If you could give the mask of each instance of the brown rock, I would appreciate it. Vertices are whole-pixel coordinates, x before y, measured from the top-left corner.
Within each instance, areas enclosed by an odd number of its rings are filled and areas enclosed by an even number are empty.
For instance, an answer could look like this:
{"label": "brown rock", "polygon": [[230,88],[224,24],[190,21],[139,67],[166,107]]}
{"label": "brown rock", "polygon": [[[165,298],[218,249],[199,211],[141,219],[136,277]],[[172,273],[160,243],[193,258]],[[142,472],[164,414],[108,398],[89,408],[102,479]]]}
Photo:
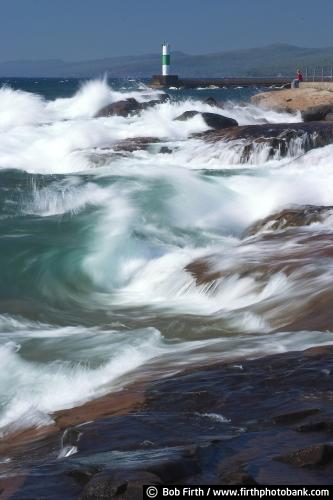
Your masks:
{"label": "brown rock", "polygon": [[277,459],[281,461],[289,463],[298,467],[304,467],[318,465],[325,465],[333,460],[333,444],[329,443],[325,443],[321,444],[318,444],[303,448],[279,457]]}
{"label": "brown rock", "polygon": [[119,142],[112,147],[113,151],[122,152],[132,152],[140,150],[144,150],[148,149],[149,145],[155,143],[160,142],[160,139],[152,137],[137,137],[135,138],[130,138]]}
{"label": "brown rock", "polygon": [[299,111],[305,111],[317,106],[329,105],[333,107],[333,91],[310,88],[299,89],[295,89],[275,91],[262,93],[257,94],[251,98],[252,103],[266,109],[273,109],[279,111],[291,112],[292,113]]}
{"label": "brown rock", "polygon": [[333,210],[333,206],[313,206],[309,205],[304,207],[286,209],[271,215],[266,218],[259,221],[250,226],[246,231],[245,236],[251,236],[256,234],[262,230],[282,230],[291,227],[307,226],[316,222],[322,222],[329,212]]}

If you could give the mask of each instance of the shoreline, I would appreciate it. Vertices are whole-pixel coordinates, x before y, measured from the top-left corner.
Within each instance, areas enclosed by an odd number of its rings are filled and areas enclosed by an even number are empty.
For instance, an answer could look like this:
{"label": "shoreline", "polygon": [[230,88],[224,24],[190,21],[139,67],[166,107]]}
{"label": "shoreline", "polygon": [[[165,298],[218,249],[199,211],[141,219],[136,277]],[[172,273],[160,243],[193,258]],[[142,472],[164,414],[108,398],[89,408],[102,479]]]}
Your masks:
{"label": "shoreline", "polygon": [[[62,481],[61,488],[81,495],[91,482],[102,481],[101,475],[132,471],[155,474],[162,482],[176,482],[189,485],[193,479],[207,485],[221,480],[223,484],[271,484],[278,470],[280,484],[330,484],[332,480],[333,455],[330,451],[330,433],[333,428],[333,402],[331,396],[331,374],[333,370],[333,345],[266,356],[253,360],[234,360],[185,370],[175,375],[141,384],[70,410],[57,412],[57,432],[43,435],[16,448],[12,464],[18,454],[25,463],[25,468],[14,469],[10,475],[17,483],[22,475],[26,476],[18,490],[25,494],[32,489],[35,496],[42,496],[55,480]],[[65,458],[59,459],[61,432],[64,445],[77,447],[77,452]],[[211,462],[213,454],[219,456],[218,467]],[[6,493],[6,479],[1,479],[0,485]],[[320,458],[328,446],[328,459]],[[316,453],[305,451],[315,446]]]}

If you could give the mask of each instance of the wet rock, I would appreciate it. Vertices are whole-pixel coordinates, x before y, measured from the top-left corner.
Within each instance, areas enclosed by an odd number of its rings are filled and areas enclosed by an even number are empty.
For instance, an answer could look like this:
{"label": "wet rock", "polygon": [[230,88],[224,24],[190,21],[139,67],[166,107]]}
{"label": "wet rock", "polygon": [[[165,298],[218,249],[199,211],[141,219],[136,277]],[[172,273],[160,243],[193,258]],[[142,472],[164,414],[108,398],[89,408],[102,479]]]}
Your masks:
{"label": "wet rock", "polygon": [[203,285],[207,283],[213,282],[218,279],[223,275],[219,270],[215,271],[212,267],[209,258],[205,259],[198,259],[192,262],[185,267],[184,270],[192,275],[195,280],[198,286]]}
{"label": "wet rock", "polygon": [[70,446],[75,446],[78,444],[80,437],[82,434],[78,429],[74,428],[69,428],[64,431],[62,438],[62,445],[63,447]]}
{"label": "wet rock", "polygon": [[134,98],[129,98],[125,100],[118,101],[114,103],[108,105],[101,109],[95,116],[98,117],[103,117],[118,116],[127,117],[133,115],[167,101],[171,98],[168,94],[161,94],[158,99],[154,99],[146,102],[140,103]]}
{"label": "wet rock", "polygon": [[299,449],[293,452],[277,457],[278,460],[289,463],[298,467],[303,467],[319,465],[325,465],[333,460],[333,443],[324,443],[322,444],[316,444],[305,448]]}
{"label": "wet rock", "polygon": [[168,147],[166,146],[162,146],[160,149],[159,153],[164,154],[171,154],[172,152],[172,150]]}
{"label": "wet rock", "polygon": [[136,99],[132,98],[128,98],[128,99],[115,102],[106,106],[99,111],[95,116],[98,117],[103,117],[118,116],[127,117],[133,114],[138,113],[141,109],[141,105]]}
{"label": "wet rock", "polygon": [[165,93],[164,94],[160,94],[158,95],[158,99],[160,103],[164,103],[170,101],[170,99],[171,99],[169,94]]}
{"label": "wet rock", "polygon": [[220,115],[212,113],[201,113],[201,115],[207,125],[212,128],[216,130],[232,127],[236,127],[238,126],[238,122],[236,120]]}
{"label": "wet rock", "polygon": [[322,222],[329,213],[333,210],[333,206],[315,206],[309,205],[309,206],[287,209],[274,213],[266,218],[259,221],[249,227],[245,232],[245,236],[252,236],[263,230],[282,230],[291,227],[307,226],[316,222]]}
{"label": "wet rock", "polygon": [[87,484],[95,475],[101,472],[100,468],[96,466],[83,466],[67,471],[66,474],[70,477],[71,477],[79,484],[83,486]]}
{"label": "wet rock", "polygon": [[218,102],[212,97],[207,97],[203,102],[204,104],[208,104],[209,106],[223,108],[223,103],[219,102]]}
{"label": "wet rock", "polygon": [[128,471],[106,472],[95,475],[88,483],[85,487],[80,498],[82,500],[100,500],[115,497],[119,499],[142,499],[142,489],[143,485],[156,485],[161,484],[160,478],[153,474],[145,471],[134,471],[126,470]]}
{"label": "wet rock", "polygon": [[184,449],[182,453],[182,457],[187,458],[192,458],[196,456],[200,449],[200,447],[196,445],[192,445],[185,448]]}
{"label": "wet rock", "polygon": [[247,486],[254,485],[258,485],[258,484],[255,480],[249,473],[241,471],[234,471],[225,474],[221,474],[219,477],[220,484],[225,485],[242,485]]}
{"label": "wet rock", "polygon": [[147,150],[150,145],[156,143],[160,142],[160,139],[151,137],[138,137],[134,138],[131,138],[121,141],[113,146],[113,151],[120,152],[132,152],[140,150]]}
{"label": "wet rock", "polygon": [[[304,122],[308,122],[325,120],[327,115],[333,111],[333,105],[320,105],[322,106],[318,106],[312,107],[302,112],[301,115]],[[332,120],[327,120],[330,121]]]}
{"label": "wet rock", "polygon": [[316,422],[310,422],[303,424],[300,425],[295,428],[296,431],[305,433],[308,432],[316,432],[325,431],[326,429],[326,422],[322,421],[318,421]]}
{"label": "wet rock", "polygon": [[230,142],[234,142],[235,146],[239,149],[240,159],[240,163],[247,163],[258,149],[259,146],[262,149],[266,148],[266,152],[267,160],[276,157],[284,157],[289,153],[290,147],[295,140],[301,140],[301,149],[304,152],[333,143],[333,123],[322,121],[323,122],[275,124],[265,124],[234,127],[194,134],[194,136],[207,142],[214,143],[219,141]]}
{"label": "wet rock", "polygon": [[194,476],[200,473],[201,469],[198,463],[195,459],[184,457],[177,458],[164,461],[158,462],[146,468],[146,470],[156,475],[161,478],[164,483],[169,483],[174,482],[190,477]]}
{"label": "wet rock", "polygon": [[232,127],[237,127],[238,125],[237,121],[231,118],[226,117],[218,114],[205,112],[201,113],[197,111],[191,110],[192,111],[187,111],[175,118],[176,121],[187,121],[195,116],[200,115],[203,119],[207,126],[216,130]]}
{"label": "wet rock", "polygon": [[177,121],[186,121],[196,116],[201,114],[200,112],[193,110],[189,110],[191,111],[186,111],[180,115],[175,118],[174,120]]}
{"label": "wet rock", "polygon": [[302,420],[308,417],[320,412],[320,410],[316,408],[310,409],[312,408],[308,409],[302,409],[298,411],[293,411],[280,414],[273,417],[273,422],[277,424],[283,424],[281,425],[289,424]]}

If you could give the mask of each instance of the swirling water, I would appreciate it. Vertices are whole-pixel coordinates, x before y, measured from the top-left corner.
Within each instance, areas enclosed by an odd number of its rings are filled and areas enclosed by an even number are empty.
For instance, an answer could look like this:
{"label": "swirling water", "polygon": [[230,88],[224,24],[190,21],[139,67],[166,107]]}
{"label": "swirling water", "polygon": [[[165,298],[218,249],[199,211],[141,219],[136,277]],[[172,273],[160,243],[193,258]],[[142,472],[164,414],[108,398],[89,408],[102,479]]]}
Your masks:
{"label": "swirling water", "polygon": [[[190,135],[208,129],[199,116],[185,122],[173,121],[176,116],[189,109],[218,112],[236,119],[241,125],[298,121],[300,117],[258,109],[248,101],[255,89],[170,91],[171,100],[131,117],[93,118],[103,105],[131,96],[143,101],[158,93],[135,81],[13,80],[0,88],[0,266],[0,433],[5,434],[22,427],[44,425],[52,421],[52,411],[72,407],[109,392],[140,376],[153,364],[163,373],[177,370],[186,365],[243,355],[252,356],[332,342],[332,332],[292,327],[292,319],[306,309],[311,298],[332,288],[332,266],[328,258],[317,259],[308,257],[304,265],[288,273],[281,265],[303,245],[299,239],[261,240],[241,238],[245,229],[253,222],[291,204],[333,205],[333,145],[319,149],[291,162],[300,150],[291,150],[288,158],[267,161],[267,155],[260,148],[247,165],[240,163],[239,150],[225,143],[208,144]],[[212,256],[224,274],[215,288],[199,284],[185,268],[192,261]],[[151,136],[161,141],[146,149],[122,154],[112,149],[122,139]],[[306,234],[330,234],[332,221],[329,216],[323,223],[304,230]],[[224,101],[224,110],[211,108],[201,101],[209,95]],[[173,149],[171,154],[160,153],[161,143]],[[270,268],[271,261],[280,264]]]}

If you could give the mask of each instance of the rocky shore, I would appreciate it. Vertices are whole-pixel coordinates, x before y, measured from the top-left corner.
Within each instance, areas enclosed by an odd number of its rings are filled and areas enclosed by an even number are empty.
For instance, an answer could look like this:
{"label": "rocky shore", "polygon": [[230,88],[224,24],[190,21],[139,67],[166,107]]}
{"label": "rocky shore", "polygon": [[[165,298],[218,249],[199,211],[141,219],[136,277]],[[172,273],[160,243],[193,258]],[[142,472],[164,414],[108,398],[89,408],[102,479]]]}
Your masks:
{"label": "rocky shore", "polygon": [[[142,498],[142,484],[224,484],[259,485],[276,484],[291,485],[332,484],[333,460],[332,434],[333,430],[333,402],[332,393],[333,347],[319,347],[304,351],[267,356],[258,360],[239,360],[190,370],[168,378],[149,383],[141,392],[140,402],[135,397],[125,411],[114,413],[115,396],[105,399],[105,416],[96,420],[93,403],[85,413],[86,424],[74,425],[75,419],[69,420],[65,431],[54,433],[24,446],[2,464],[2,472],[11,470],[11,477],[0,481],[1,498],[24,499],[39,498],[90,499],[113,498],[125,499]],[[64,449],[75,452],[66,458]],[[20,461],[24,463],[24,470],[20,466]]]}
{"label": "rocky shore", "polygon": [[[5,436],[0,443],[0,496],[17,500],[37,498],[94,500],[114,497],[120,500],[142,498],[142,484],[305,485],[325,485],[333,483],[333,394],[332,390],[333,348],[325,346],[294,352],[283,352],[269,356],[262,352],[254,359],[239,358],[204,366],[194,366],[160,379],[145,371],[140,382],[76,408],[59,411],[51,415],[54,423],[46,427],[29,429]],[[286,208],[256,222],[247,229],[235,249],[234,269],[230,263],[227,272],[221,264],[221,255],[215,254],[191,262],[183,269],[193,278],[193,285],[215,291],[223,279],[232,276],[251,278],[262,290],[268,285],[272,274],[297,275],[300,284],[315,281],[327,273],[327,264],[333,256],[333,234],[330,229],[310,232],[309,226],[323,222],[333,214],[333,206],[306,205]],[[290,155],[293,161],[298,153],[333,144],[333,125],[328,118],[333,100],[333,92],[302,89],[277,91],[256,96],[252,99],[258,105],[291,112],[301,111],[306,122],[239,126],[237,121],[220,114],[189,109],[173,119],[180,122],[201,118],[210,130],[192,135],[191,139],[214,145],[220,141],[239,149],[239,163],[249,163],[259,148],[266,148],[267,160]],[[322,289],[308,301],[306,311],[300,301],[289,310],[284,296],[274,305],[280,316],[271,318],[269,334],[274,344],[274,333],[312,330],[321,335],[333,330],[332,295],[330,290]],[[173,145],[158,138],[141,136],[117,141],[105,150],[106,154],[124,156],[153,149],[157,154],[171,154]],[[130,98],[107,106],[96,114],[99,119],[134,116],[163,103],[170,97],[162,97],[145,102]],[[254,311],[260,313],[268,306],[264,300]],[[214,108],[222,107],[211,98],[205,103]]]}
{"label": "rocky shore", "polygon": [[301,112],[304,121],[315,121],[325,119],[332,122],[333,118],[331,114],[333,109],[333,91],[325,89],[311,88],[305,88],[293,89],[265,92],[254,95],[251,99],[252,103],[265,109],[272,109],[277,111],[293,113]]}

